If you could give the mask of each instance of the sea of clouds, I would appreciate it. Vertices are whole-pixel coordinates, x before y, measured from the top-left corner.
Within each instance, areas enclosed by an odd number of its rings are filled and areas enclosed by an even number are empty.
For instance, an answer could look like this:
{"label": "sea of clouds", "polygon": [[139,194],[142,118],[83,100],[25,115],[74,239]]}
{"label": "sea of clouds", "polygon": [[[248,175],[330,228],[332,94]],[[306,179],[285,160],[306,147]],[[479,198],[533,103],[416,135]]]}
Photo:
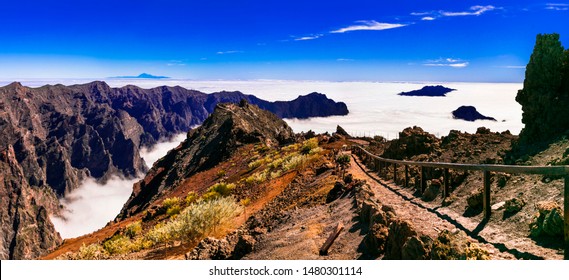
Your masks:
{"label": "sea of clouds", "polygon": [[[108,80],[109,85],[118,87],[133,83],[144,88],[150,88],[162,85],[179,86],[208,93],[225,90],[230,91],[236,90],[271,101],[292,99],[313,92],[320,92],[337,101],[345,102],[351,114],[345,116],[338,116],[303,120],[291,119],[286,120],[295,132],[312,130],[316,132],[335,131],[336,125],[340,125],[350,133],[361,136],[366,135],[379,135],[392,139],[404,128],[416,125],[438,136],[446,136],[451,129],[474,133],[478,127],[484,126],[494,131],[508,131],[518,135],[523,125],[521,121],[522,113],[521,107],[515,100],[516,92],[524,86],[520,83],[458,83],[436,82],[346,82],[261,80],[251,81],[202,81],[180,80]],[[399,96],[398,93],[422,88],[426,85],[442,85],[457,90],[449,93],[445,97],[419,97]],[[463,105],[475,106],[481,114],[493,117],[499,121],[482,121],[470,122],[453,119],[451,112]]]}
{"label": "sea of clouds", "polygon": [[[474,133],[478,127],[484,126],[494,131],[508,131],[517,135],[523,127],[521,106],[515,101],[516,92],[524,86],[517,83],[501,83],[391,82],[340,82],[267,80],[245,81],[204,81],[182,80],[124,80],[110,79],[106,81],[110,86],[117,87],[133,84],[145,88],[150,88],[164,85],[173,86],[178,85],[208,93],[225,90],[230,91],[238,91],[271,101],[292,99],[313,92],[320,92],[337,101],[345,102],[351,112],[346,116],[339,116],[301,120],[295,119],[285,119],[295,132],[312,130],[316,132],[334,132],[337,125],[341,125],[348,133],[359,136],[367,136],[380,135],[390,139],[396,138],[399,132],[405,128],[416,125],[440,137],[448,134],[451,129]],[[82,186],[71,194],[63,202],[67,210],[65,214],[66,220],[54,218],[54,224],[63,237],[72,237],[91,232],[102,227],[115,217],[132,191],[132,185],[138,178],[130,180],[115,178],[102,185],[98,184],[93,180],[86,180]],[[426,85],[442,85],[457,90],[449,93],[445,97],[417,97],[399,96],[398,93],[422,88]],[[453,119],[451,112],[463,105],[475,106],[481,114],[493,117],[499,121],[482,121],[470,122]],[[146,149],[141,151],[149,166],[181,141],[186,136],[181,134],[178,138],[160,144],[150,150]],[[80,80],[65,80],[54,82],[35,81],[21,82],[25,85],[38,86],[48,83],[61,83],[66,85],[89,82]]]}
{"label": "sea of clouds", "polygon": [[[51,219],[56,229],[60,234],[62,238],[71,238],[80,236],[97,230],[103,227],[110,221],[114,219],[130,196],[133,189],[133,184],[142,178],[143,174],[138,177],[129,179],[122,178],[115,176],[108,180],[104,184],[98,183],[94,178],[89,178],[83,181],[80,187],[74,190],[59,202],[65,207],[61,217],[52,216]],[[142,148],[141,154],[147,166],[151,167],[153,163],[165,155],[170,150],[176,147],[186,138],[186,134],[179,134],[171,139],[159,143],[151,148]]]}

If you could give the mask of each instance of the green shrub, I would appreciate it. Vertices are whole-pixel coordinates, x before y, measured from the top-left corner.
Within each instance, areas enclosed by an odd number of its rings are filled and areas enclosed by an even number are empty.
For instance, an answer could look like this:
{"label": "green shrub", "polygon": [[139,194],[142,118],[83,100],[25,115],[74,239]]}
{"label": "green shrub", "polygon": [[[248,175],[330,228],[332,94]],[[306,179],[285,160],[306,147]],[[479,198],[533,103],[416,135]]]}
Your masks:
{"label": "green shrub", "polygon": [[73,254],[72,259],[81,260],[99,260],[106,259],[108,258],[108,254],[107,254],[102,246],[96,243],[88,245],[83,244],[80,248],[77,253]]}
{"label": "green shrub", "polygon": [[137,221],[128,225],[125,230],[125,235],[131,239],[138,235],[142,232],[142,228],[141,221]]}
{"label": "green shrub", "polygon": [[313,155],[321,153],[323,150],[322,148],[318,147],[315,148],[310,150],[308,154],[311,155]]}
{"label": "green shrub", "polygon": [[343,167],[348,165],[350,162],[350,156],[346,154],[340,154],[336,159],[336,163]]}
{"label": "green shrub", "polygon": [[298,143],[294,143],[296,144],[292,144],[284,147],[281,149],[286,152],[290,152],[298,150],[300,146]]}
{"label": "green shrub", "polygon": [[311,139],[304,141],[302,146],[300,149],[301,154],[305,154],[303,155],[309,154],[310,151],[318,147],[318,139],[316,138],[311,138]]}
{"label": "green shrub", "polygon": [[171,239],[170,230],[164,223],[160,223],[153,227],[154,228],[147,232],[144,236],[145,241],[149,241],[147,242],[152,246],[159,244],[164,243]]}
{"label": "green shrub", "polygon": [[252,175],[248,177],[245,180],[245,184],[249,186],[253,185],[256,182],[255,178],[256,177]]}
{"label": "green shrub", "polygon": [[181,206],[179,205],[173,205],[173,206],[167,209],[166,214],[170,217],[179,214],[181,211]]}
{"label": "green shrub", "polygon": [[283,173],[279,170],[275,171],[277,172],[271,172],[270,174],[270,178],[273,179],[274,179],[281,176],[282,174]]}
{"label": "green shrub", "polygon": [[283,171],[287,171],[296,169],[303,166],[307,161],[308,157],[304,155],[293,154],[292,156],[285,158],[285,159],[282,165]]}
{"label": "green shrub", "polygon": [[263,159],[260,159],[253,161],[248,164],[249,169],[251,170],[255,169],[259,167],[263,164],[264,160]]}
{"label": "green shrub", "polygon": [[226,172],[225,170],[221,170],[217,172],[217,176],[218,178],[222,178],[225,177],[226,173]]}
{"label": "green shrub", "polygon": [[162,206],[167,209],[168,209],[176,205],[179,205],[180,203],[180,199],[177,197],[171,197],[173,198],[168,198],[163,201]]}
{"label": "green shrub", "polygon": [[222,196],[226,196],[230,195],[231,191],[235,188],[235,185],[234,184],[230,184],[223,182],[219,182],[210,187],[209,192],[216,192],[220,194]]}
{"label": "green shrub", "polygon": [[107,253],[111,255],[123,254],[130,253],[132,250],[132,244],[131,239],[127,237],[122,235],[116,235],[104,242],[102,246]]}
{"label": "green shrub", "polygon": [[271,169],[276,169],[280,168],[284,160],[284,159],[279,157],[279,158],[274,159],[271,163],[268,164],[268,167]]}
{"label": "green shrub", "polygon": [[265,171],[261,172],[259,172],[254,174],[253,176],[256,183],[261,183],[266,181],[267,179],[267,172]]}
{"label": "green shrub", "polygon": [[188,193],[185,199],[186,206],[187,205],[189,205],[193,203],[197,200],[198,197],[196,193],[192,191]]}
{"label": "green shrub", "polygon": [[232,198],[226,197],[212,200],[203,200],[189,206],[178,215],[167,223],[163,225],[158,225],[145,235],[145,239],[149,241],[154,245],[175,240],[196,240],[205,237],[216,229],[225,226],[235,217],[241,213],[242,207],[235,202]]}

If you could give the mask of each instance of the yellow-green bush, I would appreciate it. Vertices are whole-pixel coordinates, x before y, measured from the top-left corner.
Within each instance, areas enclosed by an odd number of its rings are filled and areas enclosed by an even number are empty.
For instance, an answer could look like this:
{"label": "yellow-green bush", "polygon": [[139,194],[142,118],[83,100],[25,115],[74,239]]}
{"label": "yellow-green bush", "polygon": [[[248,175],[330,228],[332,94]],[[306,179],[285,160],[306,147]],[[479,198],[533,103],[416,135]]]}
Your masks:
{"label": "yellow-green bush", "polygon": [[303,166],[307,161],[308,157],[304,155],[292,154],[294,155],[288,156],[286,157],[282,165],[283,171],[287,171],[291,170],[296,169]]}
{"label": "yellow-green bush", "polygon": [[279,170],[278,170],[274,172],[271,172],[270,174],[270,178],[273,179],[274,179],[281,176],[282,174],[283,173]]}
{"label": "yellow-green bush", "polygon": [[207,200],[216,199],[222,197],[224,197],[230,195],[232,190],[235,188],[235,184],[229,184],[225,182],[219,182],[210,187],[207,193],[205,193],[202,197],[202,199]]}
{"label": "yellow-green bush", "polygon": [[282,164],[284,160],[284,159],[279,157],[279,158],[274,159],[271,163],[268,164],[268,167],[271,169],[276,169],[280,168],[280,167]]}
{"label": "yellow-green bush", "polygon": [[318,146],[318,139],[316,138],[312,138],[303,142],[303,144],[300,150],[302,154],[307,154],[313,149],[317,148]]}
{"label": "yellow-green bush", "polygon": [[284,147],[281,149],[286,152],[290,152],[298,150],[300,146],[298,143],[294,143],[296,144],[292,144]]}
{"label": "yellow-green bush", "polygon": [[321,153],[324,150],[320,147],[315,147],[317,148],[312,149],[309,151],[309,155],[313,155]]}
{"label": "yellow-green bush", "polygon": [[111,238],[103,243],[102,247],[111,255],[124,254],[129,253],[133,250],[132,245],[131,239],[127,237],[122,235],[116,235]]}
{"label": "yellow-green bush", "polygon": [[171,217],[172,216],[179,214],[181,211],[182,210],[180,205],[174,205],[172,206],[166,210],[166,214]]}
{"label": "yellow-green bush", "polygon": [[192,191],[188,193],[185,199],[185,201],[186,205],[190,205],[190,204],[195,202],[196,201],[198,197],[196,193]]}
{"label": "yellow-green bush", "polygon": [[138,235],[142,232],[142,228],[141,221],[137,221],[128,225],[125,230],[125,235],[130,238],[133,238]]}
{"label": "yellow-green bush", "polygon": [[173,218],[166,224],[157,226],[146,234],[144,237],[154,245],[175,240],[194,240],[205,237],[217,228],[223,227],[232,219],[241,213],[242,207],[231,198],[227,197],[211,200],[203,200],[193,204],[184,209],[180,214]]}
{"label": "yellow-green bush", "polygon": [[171,206],[179,205],[180,203],[180,199],[177,197],[171,197],[173,198],[168,198],[164,200],[162,204],[164,208],[166,208],[167,209],[173,207]]}
{"label": "yellow-green bush", "polygon": [[248,177],[245,180],[245,184],[250,186],[254,184],[256,182],[255,177],[256,176],[252,175]]}
{"label": "yellow-green bush", "polygon": [[71,255],[69,259],[82,260],[99,260],[106,259],[108,258],[108,254],[107,254],[102,246],[96,243],[88,245],[83,244],[80,248],[77,253]]}
{"label": "yellow-green bush", "polygon": [[255,169],[259,167],[263,164],[264,160],[262,159],[258,159],[253,161],[248,164],[249,169],[251,170]]}
{"label": "yellow-green bush", "polygon": [[144,235],[144,239],[150,243],[152,247],[153,246],[159,244],[164,243],[171,239],[170,232],[169,228],[166,227],[166,224],[162,223],[158,223],[154,228],[149,231]]}

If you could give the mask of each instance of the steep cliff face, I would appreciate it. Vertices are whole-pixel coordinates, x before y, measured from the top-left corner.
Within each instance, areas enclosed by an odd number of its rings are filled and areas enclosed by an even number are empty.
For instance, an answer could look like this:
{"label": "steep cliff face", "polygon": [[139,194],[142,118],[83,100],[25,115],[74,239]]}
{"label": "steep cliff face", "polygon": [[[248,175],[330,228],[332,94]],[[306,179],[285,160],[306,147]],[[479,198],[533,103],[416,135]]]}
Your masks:
{"label": "steep cliff face", "polygon": [[30,186],[48,185],[61,197],[78,186],[81,180],[87,176],[104,179],[114,173],[118,173],[132,177],[147,170],[139,154],[140,140],[143,130],[136,120],[124,111],[113,109],[106,100],[110,88],[102,83],[93,83],[83,86],[79,91],[78,87],[46,86],[34,89],[24,87],[16,82],[6,87],[0,88],[0,106],[2,110],[0,117],[0,143],[13,146],[16,157]]}
{"label": "steep cliff face", "polygon": [[45,186],[38,188],[30,187],[25,178],[23,169],[17,162],[14,148],[10,146],[0,152],[0,210],[0,218],[2,233],[2,238],[0,242],[0,259],[29,259],[36,258],[52,250],[62,242],[61,238],[54,228],[48,217],[48,212],[58,205],[55,196],[51,189]]}
{"label": "steep cliff face", "polygon": [[[280,116],[300,118],[348,113],[345,104],[335,102],[320,94],[313,94],[288,102],[269,102],[238,92],[223,92],[207,94],[178,87],[159,87],[151,89],[144,89],[134,86],[112,88],[103,82],[94,82],[86,84],[69,86],[57,85],[48,85],[37,88],[25,87],[18,83],[13,83],[0,89],[0,150],[11,151],[20,172],[13,173],[6,164],[1,166],[0,174],[8,174],[17,180],[4,181],[0,187],[7,197],[18,197],[27,193],[40,194],[41,199],[29,200],[18,205],[36,205],[39,210],[23,218],[10,212],[9,204],[4,200],[0,211],[3,218],[2,232],[13,232],[20,237],[23,228],[13,226],[17,219],[41,226],[46,235],[56,236],[47,216],[58,213],[58,197],[62,197],[79,186],[82,180],[89,176],[104,181],[115,173],[130,178],[148,171],[140,155],[140,147],[150,146],[162,139],[187,131],[203,122],[220,102],[238,102],[243,99],[279,112]],[[44,239],[26,238],[16,245],[5,245],[7,252],[1,258],[30,258],[38,255],[16,253],[16,247],[20,246],[37,253],[51,246],[41,245]],[[1,241],[5,244],[11,244],[13,238],[6,233]]]}
{"label": "steep cliff face", "polygon": [[120,217],[123,218],[141,211],[151,202],[157,198],[165,188],[174,188],[184,180],[197,172],[211,168],[226,159],[242,145],[254,143],[261,143],[269,147],[274,147],[294,141],[294,134],[289,126],[275,115],[243,100],[239,105],[231,103],[217,104],[213,114],[198,128],[190,131],[186,140],[162,159],[155,163],[144,179],[135,184],[133,193],[121,212]]}

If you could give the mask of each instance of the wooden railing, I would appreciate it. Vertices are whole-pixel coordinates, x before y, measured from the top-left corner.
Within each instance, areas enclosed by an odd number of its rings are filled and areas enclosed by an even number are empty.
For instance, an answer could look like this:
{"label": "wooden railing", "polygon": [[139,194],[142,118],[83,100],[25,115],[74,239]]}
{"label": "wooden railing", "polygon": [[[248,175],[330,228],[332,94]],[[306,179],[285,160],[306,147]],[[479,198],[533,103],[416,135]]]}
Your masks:
{"label": "wooden railing", "polygon": [[355,144],[352,148],[352,152],[359,156],[362,161],[367,164],[373,164],[373,168],[381,174],[384,168],[387,170],[387,164],[393,164],[393,181],[397,182],[397,166],[400,165],[404,167],[404,186],[408,188],[409,178],[409,166],[417,166],[421,169],[419,173],[420,179],[420,192],[423,193],[426,187],[426,177],[425,168],[440,168],[444,170],[443,175],[443,197],[446,198],[450,192],[450,182],[449,169],[457,170],[476,171],[482,171],[484,184],[483,193],[483,207],[484,219],[488,220],[491,216],[490,179],[490,172],[498,172],[514,174],[535,174],[551,176],[561,176],[564,180],[564,259],[569,260],[569,166],[517,166],[509,165],[475,164],[447,163],[439,162],[425,162],[398,160],[383,158],[371,153],[361,146]]}

